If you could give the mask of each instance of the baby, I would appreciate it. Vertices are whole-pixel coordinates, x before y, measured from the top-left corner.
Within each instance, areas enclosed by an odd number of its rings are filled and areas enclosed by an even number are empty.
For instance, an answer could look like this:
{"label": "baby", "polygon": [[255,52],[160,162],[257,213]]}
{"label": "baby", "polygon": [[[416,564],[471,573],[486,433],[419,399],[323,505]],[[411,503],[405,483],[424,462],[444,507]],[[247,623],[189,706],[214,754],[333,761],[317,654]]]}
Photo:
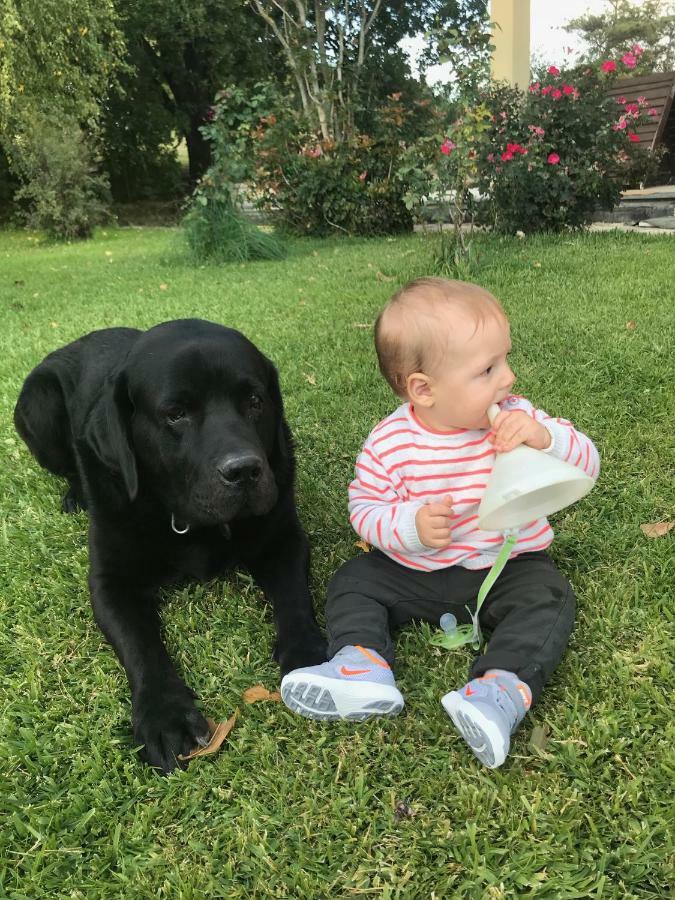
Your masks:
{"label": "baby", "polygon": [[[444,612],[452,612],[459,622],[468,623],[481,584],[502,546],[504,535],[477,527],[478,509],[496,456],[521,444],[552,454],[597,479],[600,459],[592,442],[564,419],[551,417],[521,396],[510,394],[516,378],[507,360],[511,347],[509,323],[497,298],[475,284],[424,277],[405,286],[390,299],[375,324],[375,342],[381,373],[404,402],[372,430],[356,462],[356,475],[349,488],[349,516],[355,530],[374,550],[346,562],[329,582],[326,611],[330,661],[290,672],[282,680],[281,695],[288,708],[313,719],[358,719],[399,714],[405,704],[392,672],[394,654],[390,629],[414,619],[437,623]],[[560,662],[573,627],[575,600],[572,588],[545,551],[554,538],[548,520],[541,518],[522,526],[510,557],[480,610],[480,625],[492,633],[487,650],[472,663],[469,683],[443,696],[442,705],[477,758],[491,769],[502,765],[510,749],[510,738]],[[496,402],[501,411],[490,427],[486,410]]]}

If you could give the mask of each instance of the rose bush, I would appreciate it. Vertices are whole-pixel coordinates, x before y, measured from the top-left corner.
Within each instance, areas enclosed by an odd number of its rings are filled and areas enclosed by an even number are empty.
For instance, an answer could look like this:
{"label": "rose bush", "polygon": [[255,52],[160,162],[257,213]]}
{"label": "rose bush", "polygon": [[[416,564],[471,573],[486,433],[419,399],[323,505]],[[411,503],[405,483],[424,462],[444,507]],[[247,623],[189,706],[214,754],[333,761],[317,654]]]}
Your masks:
{"label": "rose bush", "polygon": [[619,62],[607,60],[597,69],[590,68],[562,71],[554,66],[549,67],[541,79],[533,82],[526,93],[508,108],[503,106],[501,89],[489,89],[481,100],[492,109],[491,129],[479,161],[476,185],[488,205],[488,220],[497,231],[506,232],[558,231],[567,228],[578,228],[590,223],[597,208],[613,208],[627,183],[636,179],[649,163],[646,153],[636,146],[639,140],[635,129],[648,117],[647,100],[641,96],[636,103],[618,102],[607,95],[608,82],[623,70],[633,70],[638,63],[641,50],[636,44],[631,53],[626,53]]}

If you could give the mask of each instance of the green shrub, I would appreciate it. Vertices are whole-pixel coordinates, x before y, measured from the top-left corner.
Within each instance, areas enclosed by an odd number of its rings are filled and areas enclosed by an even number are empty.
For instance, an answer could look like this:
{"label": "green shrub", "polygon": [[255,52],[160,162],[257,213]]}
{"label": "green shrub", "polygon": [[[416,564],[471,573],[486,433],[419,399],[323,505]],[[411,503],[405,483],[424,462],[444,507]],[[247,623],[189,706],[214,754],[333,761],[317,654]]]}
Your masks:
{"label": "green shrub", "polygon": [[193,259],[197,262],[207,262],[222,263],[264,259],[279,259],[284,257],[286,252],[284,243],[273,234],[263,231],[245,217],[229,197],[214,189],[207,175],[195,192],[182,223],[182,230]]}
{"label": "green shrub", "polygon": [[20,216],[28,227],[43,230],[53,239],[64,240],[84,239],[91,236],[95,226],[110,219],[110,193],[107,178],[98,172],[93,153],[81,128],[73,121],[44,120],[38,124],[30,125],[16,140],[16,149],[23,186],[16,192],[14,200],[20,205]]}
{"label": "green shrub", "polygon": [[259,171],[256,183],[262,194],[261,207],[273,212],[283,228],[291,233],[324,236],[341,232],[352,235],[375,236],[410,231],[413,219],[404,204],[402,186],[383,170],[383,149],[363,138],[360,142],[339,145],[318,141],[312,146],[296,147],[286,146],[266,156],[264,169]]}
{"label": "green shrub", "polygon": [[339,233],[372,236],[409,231],[412,227],[412,217],[404,202],[406,186],[396,175],[397,161],[405,146],[405,138],[413,128],[418,130],[438,113],[427,98],[414,99],[406,106],[400,93],[391,94],[385,106],[372,112],[369,135],[356,134],[336,140],[318,136],[274,85],[260,84],[249,94],[232,85],[217,94],[208,124],[202,130],[212,144],[213,164],[208,174],[213,180],[233,185],[244,182],[255,185],[251,195],[259,207],[267,212],[283,230],[296,234],[320,236]]}

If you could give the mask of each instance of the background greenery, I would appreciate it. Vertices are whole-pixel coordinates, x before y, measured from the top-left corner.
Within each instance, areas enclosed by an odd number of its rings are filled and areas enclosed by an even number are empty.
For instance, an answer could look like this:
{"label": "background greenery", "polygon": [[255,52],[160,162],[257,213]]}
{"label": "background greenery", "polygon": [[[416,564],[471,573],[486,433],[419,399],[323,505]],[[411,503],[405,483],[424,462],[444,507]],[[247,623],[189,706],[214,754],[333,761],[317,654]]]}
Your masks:
{"label": "background greenery", "polygon": [[[122,670],[91,619],[87,588],[86,516],[59,513],[63,484],[40,470],[14,433],[10,416],[24,376],[47,352],[91,329],[124,324],[144,328],[173,317],[200,316],[240,328],[278,363],[299,460],[298,505],[313,548],[313,586],[320,611],[328,578],[341,562],[358,552],[346,513],[346,490],[357,451],[370,429],[396,402],[377,373],[370,326],[383,302],[404,280],[426,272],[431,249],[423,237],[294,242],[286,261],[193,269],[180,257],[172,230],[101,231],[87,244],[54,246],[24,232],[0,234],[3,354],[0,360],[1,509],[0,668],[0,896],[11,898],[64,897],[543,897],[664,898],[673,872],[672,819],[672,589],[675,578],[672,536],[648,541],[638,525],[673,517],[672,287],[675,267],[671,240],[630,235],[479,239],[481,282],[503,300],[512,321],[517,388],[547,410],[569,416],[597,442],[604,463],[598,487],[582,504],[556,516],[553,555],[574,583],[579,599],[578,623],[568,653],[536,709],[527,718],[504,768],[491,772],[480,767],[451,727],[438,699],[464,679],[470,656],[430,648],[427,627],[406,628],[397,639],[399,681],[408,705],[396,720],[324,726],[294,716],[278,703],[243,704],[242,692],[256,682],[275,689],[279,672],[269,658],[274,627],[247,575],[169,592],[163,615],[169,648],[210,715],[223,719],[239,706],[241,715],[223,751],[165,779],[139,764],[131,747],[128,692]],[[535,725],[551,732],[542,752],[529,744]]]}

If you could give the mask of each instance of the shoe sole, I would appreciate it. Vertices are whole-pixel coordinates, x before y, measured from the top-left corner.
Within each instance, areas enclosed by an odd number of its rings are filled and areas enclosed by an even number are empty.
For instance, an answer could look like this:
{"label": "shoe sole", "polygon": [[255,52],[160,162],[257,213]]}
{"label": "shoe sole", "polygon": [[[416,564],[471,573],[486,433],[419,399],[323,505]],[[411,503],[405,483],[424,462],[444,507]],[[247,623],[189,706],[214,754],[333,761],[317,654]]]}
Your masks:
{"label": "shoe sole", "polygon": [[342,719],[354,721],[363,721],[372,716],[392,716],[400,713],[404,705],[404,698],[395,686],[375,684],[371,682],[348,682],[319,675],[296,674],[291,673],[282,678],[281,691],[282,700],[289,709],[305,717],[317,720],[333,720]]}
{"label": "shoe sole", "polygon": [[445,695],[441,701],[444,708],[458,731],[464,739],[478,760],[487,767],[493,769],[502,765],[506,758],[510,744],[505,742],[501,731],[497,725],[486,716],[478,706],[464,699],[460,693],[454,691]]}

